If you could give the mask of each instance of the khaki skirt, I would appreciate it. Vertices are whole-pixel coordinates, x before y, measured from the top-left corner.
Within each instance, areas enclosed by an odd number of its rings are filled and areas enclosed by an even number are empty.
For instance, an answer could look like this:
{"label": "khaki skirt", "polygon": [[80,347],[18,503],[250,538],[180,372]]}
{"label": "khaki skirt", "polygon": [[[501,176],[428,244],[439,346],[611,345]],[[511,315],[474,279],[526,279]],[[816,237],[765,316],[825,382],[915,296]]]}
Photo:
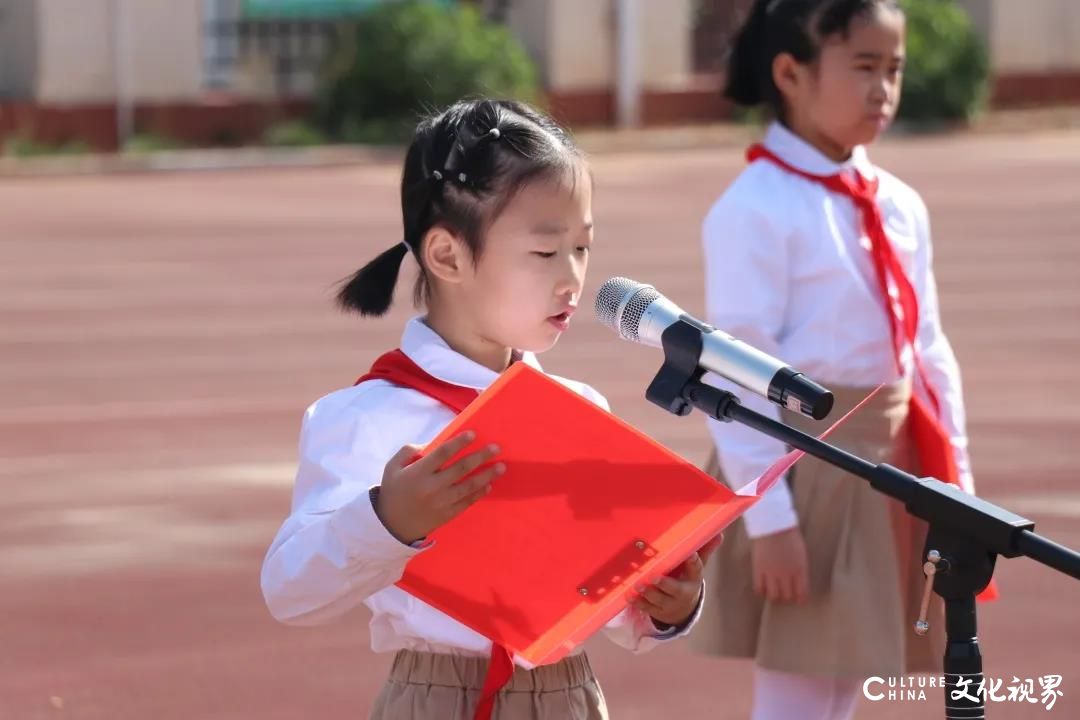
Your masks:
{"label": "khaki skirt", "polygon": [[[765,601],[753,592],[749,540],[741,518],[732,524],[706,570],[710,588],[702,617],[689,637],[693,648],[712,655],[753,658],[760,667],[792,673],[863,679],[872,676],[886,677],[918,672],[940,672],[945,638],[943,604],[935,594],[929,613],[930,633],[922,638],[913,633],[925,582],[921,561],[927,526],[907,514],[901,504],[873,490],[867,482],[809,456],[803,457],[788,475],[795,508],[808,551],[810,599],[804,604]],[[883,388],[876,397],[829,437],[829,442],[875,463],[886,462],[913,473],[918,470],[906,423],[911,383],[902,382]],[[831,419],[840,417],[870,393],[866,388],[833,388],[836,404]],[[784,411],[783,421],[806,432],[819,435],[828,425]],[[714,453],[705,470],[724,482]]]}
{"label": "khaki skirt", "polygon": [[[395,655],[389,678],[377,698],[371,716],[371,720],[472,720],[481,693],[488,664],[487,658],[455,656],[403,650]],[[517,666],[509,683],[498,693],[492,715],[493,720],[607,720],[608,714],[604,697],[586,656],[578,653],[557,663],[528,670]]]}

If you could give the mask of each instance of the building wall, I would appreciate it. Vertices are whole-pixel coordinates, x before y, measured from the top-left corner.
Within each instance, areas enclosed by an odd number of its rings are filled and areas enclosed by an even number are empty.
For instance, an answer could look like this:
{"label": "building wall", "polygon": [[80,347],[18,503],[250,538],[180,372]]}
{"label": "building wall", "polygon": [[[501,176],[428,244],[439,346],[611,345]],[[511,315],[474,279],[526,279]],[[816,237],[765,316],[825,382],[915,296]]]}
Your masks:
{"label": "building wall", "polygon": [[1071,70],[1080,72],[1080,2],[1074,0],[959,0],[988,41],[993,66],[998,74]]}
{"label": "building wall", "polygon": [[[615,79],[616,27],[615,1],[611,0],[529,0],[525,2],[514,2],[507,22],[524,43],[538,63],[548,88],[555,92],[575,92],[612,87]],[[669,87],[688,83],[692,70],[692,38],[693,0],[638,0],[640,12],[642,84],[646,87]]]}
{"label": "building wall", "polygon": [[549,3],[545,0],[535,0],[531,2],[512,2],[509,7],[509,13],[505,22],[515,33],[537,64],[544,82],[550,81],[548,69],[551,56],[550,42],[551,30]]}
{"label": "building wall", "polygon": [[[79,111],[94,115],[96,145],[107,146],[115,122],[117,7],[126,9],[131,31],[123,80],[139,108],[137,124],[192,138],[246,137],[273,120],[272,108],[282,106],[270,67],[258,65],[261,57],[243,58],[223,87],[231,94],[234,107],[205,104],[204,11],[210,7],[239,6],[240,0],[0,0],[0,138],[15,128],[35,127],[36,117],[43,137],[61,140],[79,135]],[[512,0],[508,22],[538,62],[554,113],[570,125],[611,124],[614,120],[616,0]],[[989,42],[995,73],[993,102],[999,106],[1080,102],[1080,0],[959,0]],[[694,73],[695,27],[704,2],[716,4],[712,10],[734,22],[750,0],[640,0],[642,119],[646,124],[709,121],[726,117],[730,110],[719,94],[720,76]],[[727,42],[717,28],[711,42]]]}
{"label": "building wall", "polygon": [[639,0],[642,14],[641,23],[643,33],[642,58],[643,81],[645,86],[655,88],[678,87],[687,85],[693,72],[693,40],[694,0],[667,0],[660,2],[649,0]]}
{"label": "building wall", "polygon": [[613,1],[583,3],[578,0],[538,0],[547,4],[550,27],[546,74],[549,88],[554,91],[578,90],[612,85],[614,76],[614,20]]}
{"label": "building wall", "polygon": [[1072,0],[959,0],[987,41],[994,75],[992,103],[999,107],[1049,105],[1080,102],[1080,2]]}
{"label": "building wall", "polygon": [[989,41],[992,30],[993,0],[957,0],[957,4],[961,6],[967,13],[971,19],[973,24],[983,37]]}
{"label": "building wall", "polygon": [[114,34],[109,0],[37,0],[37,22],[38,67],[34,95],[42,103],[66,103],[103,101],[113,98],[115,88],[112,48]]}
{"label": "building wall", "polygon": [[[119,81],[124,81],[135,99],[146,101],[162,101],[196,98],[202,90],[202,38],[200,2],[173,0],[37,0],[37,69],[34,93],[39,101],[49,103],[106,102],[115,98]],[[127,30],[124,50],[126,76],[117,77],[118,11],[122,11]]]}
{"label": "building wall", "polygon": [[1025,0],[1021,3],[995,0],[992,37],[993,58],[998,71],[1080,70],[1080,4],[1074,0]]}
{"label": "building wall", "polygon": [[203,36],[201,3],[196,0],[120,0],[127,5],[130,14],[129,27],[137,29],[131,36],[130,56],[133,60],[132,86],[135,97],[142,101],[163,101],[194,98],[201,94],[203,86]]}
{"label": "building wall", "polygon": [[26,97],[32,94],[37,70],[36,16],[36,8],[34,4],[25,0],[0,0],[0,98],[17,98]]}

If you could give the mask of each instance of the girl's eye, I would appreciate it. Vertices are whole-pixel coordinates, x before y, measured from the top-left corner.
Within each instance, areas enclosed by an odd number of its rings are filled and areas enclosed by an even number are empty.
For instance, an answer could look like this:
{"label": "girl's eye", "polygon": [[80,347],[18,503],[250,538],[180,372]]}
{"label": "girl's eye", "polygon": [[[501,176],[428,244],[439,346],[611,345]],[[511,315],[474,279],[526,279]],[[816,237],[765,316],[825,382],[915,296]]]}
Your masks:
{"label": "girl's eye", "polygon": [[550,258],[555,256],[557,252],[551,251],[553,252],[537,251],[532,251],[534,255],[544,258]]}
{"label": "girl's eye", "polygon": [[589,246],[579,246],[575,249],[580,253],[583,254],[587,254],[590,250]]}

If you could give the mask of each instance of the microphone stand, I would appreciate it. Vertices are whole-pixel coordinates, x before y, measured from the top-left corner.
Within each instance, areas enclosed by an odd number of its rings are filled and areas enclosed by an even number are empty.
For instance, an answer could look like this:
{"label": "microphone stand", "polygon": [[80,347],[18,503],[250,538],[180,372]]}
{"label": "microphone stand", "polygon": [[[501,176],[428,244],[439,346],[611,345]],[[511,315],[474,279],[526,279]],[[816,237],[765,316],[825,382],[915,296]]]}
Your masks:
{"label": "microphone stand", "polygon": [[873,488],[903,503],[908,513],[929,523],[929,530],[924,550],[927,589],[923,599],[922,616],[915,625],[915,634],[924,635],[929,627],[925,617],[931,589],[945,601],[947,642],[944,657],[946,719],[984,719],[985,688],[976,625],[976,595],[989,584],[998,554],[1007,558],[1025,556],[1080,580],[1080,553],[1033,533],[1035,523],[935,478],[918,478],[887,464],[875,464],[742,406],[735,395],[700,381],[706,371],[697,364],[702,351],[701,330],[681,320],[666,328],[661,337],[666,360],[646,391],[647,399],[675,415],[685,416],[695,408],[722,422],[739,422],[870,482]]}

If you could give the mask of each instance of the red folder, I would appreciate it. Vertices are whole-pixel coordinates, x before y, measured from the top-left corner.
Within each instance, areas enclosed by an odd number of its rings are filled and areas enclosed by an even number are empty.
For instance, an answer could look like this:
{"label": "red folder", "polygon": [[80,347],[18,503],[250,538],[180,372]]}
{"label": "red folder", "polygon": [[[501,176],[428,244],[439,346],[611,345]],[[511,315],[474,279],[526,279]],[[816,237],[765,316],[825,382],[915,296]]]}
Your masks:
{"label": "red folder", "polygon": [[737,493],[611,414],[556,381],[518,362],[469,405],[428,447],[433,449],[461,431],[474,430],[477,439],[463,454],[489,443],[497,443],[508,471],[493,482],[491,493],[430,535],[434,545],[411,560],[397,585],[512,652],[531,666],[557,662],[618,614],[626,605],[634,587],[671,571],[754,503],[767,487],[802,455],[793,451],[757,481]]}
{"label": "red folder", "polygon": [[919,395],[913,392],[909,406],[908,420],[911,433],[916,449],[922,476],[936,478],[942,481],[960,486],[960,480],[953,449],[948,434],[937,415]]}

